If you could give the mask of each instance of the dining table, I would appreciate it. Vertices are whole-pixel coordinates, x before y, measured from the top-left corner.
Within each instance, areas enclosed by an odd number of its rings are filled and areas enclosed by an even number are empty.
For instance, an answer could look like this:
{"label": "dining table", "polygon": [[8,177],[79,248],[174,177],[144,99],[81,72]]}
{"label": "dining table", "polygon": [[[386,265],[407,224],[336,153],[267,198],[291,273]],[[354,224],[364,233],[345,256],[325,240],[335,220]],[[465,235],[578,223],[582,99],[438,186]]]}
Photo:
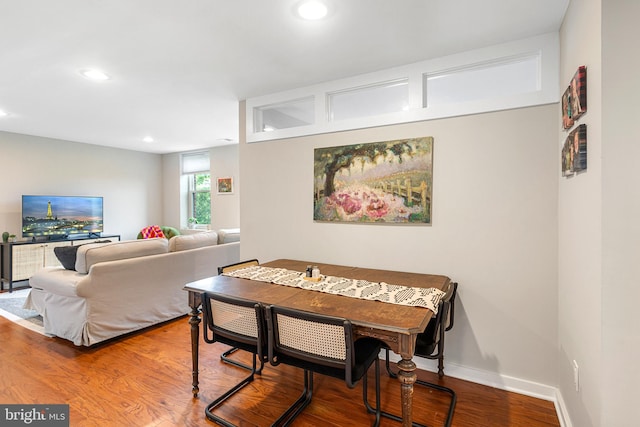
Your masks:
{"label": "dining table", "polygon": [[[435,312],[423,306],[360,298],[231,276],[223,274],[188,283],[183,287],[189,294],[192,359],[192,391],[195,398],[199,394],[198,360],[202,294],[209,292],[223,294],[259,302],[265,305],[275,305],[348,319],[354,325],[354,339],[365,337],[378,339],[393,352],[401,357],[397,364],[400,387],[403,426],[408,427],[412,425],[413,385],[416,380],[416,365],[413,359],[417,334],[423,332]],[[304,276],[308,266],[316,266],[323,277],[335,277],[388,285],[400,287],[446,290],[452,282],[447,276],[333,264],[302,260],[278,259],[260,264],[260,266],[297,272]]]}

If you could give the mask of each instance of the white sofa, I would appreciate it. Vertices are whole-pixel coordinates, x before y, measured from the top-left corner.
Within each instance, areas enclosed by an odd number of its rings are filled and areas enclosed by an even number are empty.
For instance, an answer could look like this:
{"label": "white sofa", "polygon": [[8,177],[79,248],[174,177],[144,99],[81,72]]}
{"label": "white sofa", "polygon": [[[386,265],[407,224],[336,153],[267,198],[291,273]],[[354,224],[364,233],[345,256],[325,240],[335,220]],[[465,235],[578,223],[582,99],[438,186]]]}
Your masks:
{"label": "white sofa", "polygon": [[215,275],[218,267],[239,261],[240,241],[225,243],[230,240],[239,240],[239,233],[219,233],[209,231],[195,234],[176,236],[169,240],[162,238],[82,245],[78,247],[74,270],[57,267],[47,268],[40,271],[30,278],[29,282],[32,289],[25,303],[24,308],[36,310],[42,315],[46,334],[67,339],[78,345],[88,346],[190,313],[188,293],[182,289],[186,283]]}

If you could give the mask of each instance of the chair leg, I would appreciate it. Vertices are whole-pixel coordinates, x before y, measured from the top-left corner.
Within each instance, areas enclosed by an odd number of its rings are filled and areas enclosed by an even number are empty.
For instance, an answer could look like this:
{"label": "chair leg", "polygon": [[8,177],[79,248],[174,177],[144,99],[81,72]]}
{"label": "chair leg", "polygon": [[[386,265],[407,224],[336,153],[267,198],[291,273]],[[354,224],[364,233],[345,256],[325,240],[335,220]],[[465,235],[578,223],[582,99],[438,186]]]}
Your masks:
{"label": "chair leg", "polygon": [[[233,347],[228,350],[222,353],[220,357],[221,361],[247,370],[251,370],[253,368],[250,366],[242,363],[232,359],[228,357],[240,349],[236,347]],[[256,372],[257,374],[261,374],[264,365],[264,361],[260,361],[260,365]]]}
{"label": "chair leg", "polygon": [[375,364],[375,400],[376,398],[375,408],[371,407],[368,401],[368,379],[366,374],[364,375],[363,380],[363,399],[365,407],[368,413],[375,413],[375,419],[372,425],[374,427],[380,426],[379,425],[382,414],[380,400],[380,368],[379,359],[376,359]]}
{"label": "chair leg", "polygon": [[247,368],[251,370],[250,374],[222,395],[206,406],[205,411],[206,418],[210,420],[226,427],[236,427],[234,424],[224,419],[213,413],[213,410],[219,406],[225,401],[237,392],[254,380],[254,376],[257,372],[256,365],[257,356],[254,354],[253,361],[253,366]]}
{"label": "chair leg", "polygon": [[270,425],[273,427],[281,427],[289,426],[300,413],[311,403],[313,392],[313,371],[304,370],[304,387],[302,392],[298,399],[275,421]]}
{"label": "chair leg", "polygon": [[[446,427],[450,427],[457,402],[457,396],[454,390],[450,388],[422,380],[416,380],[415,384],[427,387],[449,394],[451,399],[446,419],[444,425]],[[385,348],[386,355],[386,359],[385,363],[387,371],[390,377],[397,378],[397,374],[391,370],[389,358],[389,350]],[[380,415],[398,421],[402,421],[401,417],[382,411]],[[414,422],[413,426],[422,426],[422,425]],[[369,410],[368,402],[364,402],[367,404]]]}
{"label": "chair leg", "polygon": [[386,357],[385,360],[385,365],[388,375],[392,378],[397,378],[397,374],[391,370],[390,364],[389,353],[389,349],[387,348],[385,348]]}
{"label": "chair leg", "polygon": [[444,377],[444,363],[443,361],[444,357],[445,356],[441,355],[440,356],[438,359],[438,375],[440,378]]}
{"label": "chair leg", "polygon": [[[363,387],[363,398],[364,404],[368,412],[376,414],[376,419],[373,426],[379,426],[380,417],[384,417],[395,421],[402,422],[402,417],[385,411],[381,411],[380,398],[379,376],[377,378],[378,380],[376,386],[376,404],[375,408],[370,405],[368,401],[368,394],[366,386],[366,377],[364,378]],[[416,422],[412,422],[412,427],[429,427],[422,424]],[[379,364],[377,367],[378,375],[379,375]]]}

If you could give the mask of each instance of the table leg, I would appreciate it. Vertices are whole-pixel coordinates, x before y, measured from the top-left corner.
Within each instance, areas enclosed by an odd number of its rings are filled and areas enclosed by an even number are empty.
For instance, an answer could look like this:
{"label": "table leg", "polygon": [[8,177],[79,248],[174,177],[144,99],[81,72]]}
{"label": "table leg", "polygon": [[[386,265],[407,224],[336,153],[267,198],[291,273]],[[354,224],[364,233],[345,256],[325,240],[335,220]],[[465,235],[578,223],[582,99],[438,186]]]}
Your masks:
{"label": "table leg", "polygon": [[201,298],[200,294],[193,292],[189,292],[189,304],[192,310],[190,314],[189,324],[191,325],[191,337],[192,359],[192,389],[193,397],[196,398],[199,392],[199,357],[198,359],[199,351],[199,326],[201,321],[200,316],[200,312]]}
{"label": "table leg", "polygon": [[397,363],[399,369],[398,374],[398,378],[401,384],[402,423],[403,427],[412,427],[412,409],[413,385],[418,377],[415,373],[416,366],[412,359],[403,359]]}

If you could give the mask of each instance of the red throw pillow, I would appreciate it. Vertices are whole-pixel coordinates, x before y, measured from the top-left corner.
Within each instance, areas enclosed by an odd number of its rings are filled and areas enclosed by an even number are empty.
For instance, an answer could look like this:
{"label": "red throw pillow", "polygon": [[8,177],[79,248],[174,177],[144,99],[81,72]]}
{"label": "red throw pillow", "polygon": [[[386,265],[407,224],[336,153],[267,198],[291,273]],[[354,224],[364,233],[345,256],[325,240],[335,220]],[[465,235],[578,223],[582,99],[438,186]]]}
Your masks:
{"label": "red throw pillow", "polygon": [[142,237],[143,239],[154,238],[165,238],[165,236],[160,226],[154,225],[153,226],[149,226],[142,229],[141,231]]}

